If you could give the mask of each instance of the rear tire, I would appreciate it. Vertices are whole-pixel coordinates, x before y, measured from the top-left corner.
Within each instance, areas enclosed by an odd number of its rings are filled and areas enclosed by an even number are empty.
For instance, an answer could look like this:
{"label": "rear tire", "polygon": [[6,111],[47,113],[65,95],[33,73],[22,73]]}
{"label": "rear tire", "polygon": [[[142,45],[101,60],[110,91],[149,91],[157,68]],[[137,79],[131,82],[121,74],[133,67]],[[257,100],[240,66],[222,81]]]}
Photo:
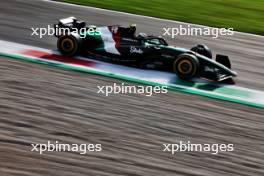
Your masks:
{"label": "rear tire", "polygon": [[65,35],[59,36],[58,40],[57,41],[57,47],[58,49],[61,53],[62,54],[66,56],[72,56],[76,55],[80,51],[81,45],[81,39],[79,35],[77,34],[71,34],[69,35]]}
{"label": "rear tire", "polygon": [[196,56],[195,56],[191,54],[185,54],[187,53],[183,54],[182,54],[177,57],[173,64],[173,70],[177,75],[180,78],[184,80],[189,80],[193,78],[198,76],[199,70],[199,61]]}
{"label": "rear tire", "polygon": [[216,62],[217,62],[221,64],[230,69],[231,69],[231,63],[228,56],[224,55],[221,55],[217,54],[216,57]]}

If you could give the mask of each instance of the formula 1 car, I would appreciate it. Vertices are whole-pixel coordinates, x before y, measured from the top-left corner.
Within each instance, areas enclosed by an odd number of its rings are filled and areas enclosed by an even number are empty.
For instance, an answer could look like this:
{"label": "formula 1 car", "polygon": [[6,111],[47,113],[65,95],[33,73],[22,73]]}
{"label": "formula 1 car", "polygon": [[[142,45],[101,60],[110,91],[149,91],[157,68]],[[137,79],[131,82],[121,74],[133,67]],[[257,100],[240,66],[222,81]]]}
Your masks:
{"label": "formula 1 car", "polygon": [[184,80],[190,80],[196,77],[203,78],[215,81],[221,81],[230,79],[238,74],[235,71],[231,70],[231,64],[228,56],[217,54],[215,60],[212,59],[212,51],[205,45],[197,45],[190,49],[191,50],[178,47],[169,46],[167,42],[161,37],[153,36],[142,33],[136,34],[136,25],[131,25],[127,27],[116,25],[98,27],[91,25],[86,25],[85,22],[77,20],[75,17],[71,17],[59,20],[59,23],[54,25],[55,29],[58,31],[65,31],[62,33],[56,33],[58,50],[65,56],[73,56],[79,54],[87,56],[92,56],[116,63],[139,67],[145,69],[150,69],[163,70],[173,72],[180,78]]}

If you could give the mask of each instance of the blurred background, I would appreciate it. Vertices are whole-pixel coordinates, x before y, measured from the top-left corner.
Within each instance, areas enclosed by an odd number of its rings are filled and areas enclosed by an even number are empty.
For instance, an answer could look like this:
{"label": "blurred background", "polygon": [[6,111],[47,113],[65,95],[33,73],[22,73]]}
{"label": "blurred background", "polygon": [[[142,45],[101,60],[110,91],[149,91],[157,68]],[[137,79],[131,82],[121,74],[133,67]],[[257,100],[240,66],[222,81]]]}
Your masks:
{"label": "blurred background", "polygon": [[105,0],[101,1],[93,0],[65,0],[65,2],[69,2],[79,4],[86,5],[127,12],[156,17],[180,21],[198,24],[215,27],[224,28],[234,28],[234,30],[246,32],[263,35],[264,33],[264,22],[263,18],[264,14],[264,1],[260,0],[190,0],[150,0],[146,1],[140,0]]}
{"label": "blurred background", "polygon": [[[190,94],[170,91],[166,94],[157,94],[150,97],[134,94],[117,94],[107,97],[102,94],[97,94],[98,86],[112,85],[113,83],[129,85],[133,83],[106,77],[78,72],[6,58],[0,56],[0,176],[7,176],[264,176],[264,169],[264,129],[264,109],[252,107]],[[21,44],[56,51],[56,38],[52,36],[46,36],[41,39],[37,36],[31,36],[31,27],[47,27],[47,25],[57,23],[59,19],[71,16],[98,26],[114,24],[128,25],[130,23],[137,23],[137,31],[160,36],[163,32],[162,27],[177,27],[182,23],[143,17],[86,7],[65,4],[52,1],[30,0],[0,0],[0,40],[13,43],[0,46],[6,48]],[[68,2],[182,21],[198,24],[220,27],[230,27],[236,30],[264,35],[263,15],[264,1],[260,0],[152,0],[145,1],[141,0],[100,0],[69,0]],[[240,75],[234,80],[238,86],[264,91],[264,62],[263,37],[240,33],[236,33],[232,36],[223,36],[216,39],[206,36],[178,36],[174,39],[167,37],[168,44],[189,48],[199,43],[207,44],[215,53],[222,53],[230,56],[233,68]],[[181,140],[189,140],[193,143],[225,144],[234,143],[234,152],[223,152],[216,155],[206,152],[186,152],[173,154],[162,152],[164,143],[177,143]],[[62,143],[93,144],[102,143],[102,152],[81,155],[76,152],[50,152],[42,155],[31,151],[31,143],[47,143],[48,140]]]}

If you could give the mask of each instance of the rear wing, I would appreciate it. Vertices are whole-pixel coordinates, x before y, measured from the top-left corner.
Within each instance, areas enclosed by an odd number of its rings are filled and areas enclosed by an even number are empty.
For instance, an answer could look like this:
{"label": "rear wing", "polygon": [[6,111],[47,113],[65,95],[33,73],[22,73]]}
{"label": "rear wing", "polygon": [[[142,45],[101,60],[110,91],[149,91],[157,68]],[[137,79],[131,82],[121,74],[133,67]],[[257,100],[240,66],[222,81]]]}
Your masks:
{"label": "rear wing", "polygon": [[56,32],[55,33],[54,35],[57,37],[63,34],[64,35],[70,34],[72,32],[76,32],[80,33],[79,32],[82,28],[86,28],[86,23],[84,21],[80,21],[78,20],[74,17],[67,17],[69,18],[60,19],[58,23],[56,24],[54,24],[54,28]]}

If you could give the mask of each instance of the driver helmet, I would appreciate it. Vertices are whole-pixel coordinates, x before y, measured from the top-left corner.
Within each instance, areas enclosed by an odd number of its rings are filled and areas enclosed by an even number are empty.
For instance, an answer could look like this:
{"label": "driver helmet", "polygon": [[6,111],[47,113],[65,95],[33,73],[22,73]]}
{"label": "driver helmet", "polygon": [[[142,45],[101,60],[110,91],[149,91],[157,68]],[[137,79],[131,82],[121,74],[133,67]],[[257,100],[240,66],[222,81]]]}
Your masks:
{"label": "driver helmet", "polygon": [[130,34],[135,34],[136,30],[136,24],[130,24],[129,27],[129,31],[132,33]]}

